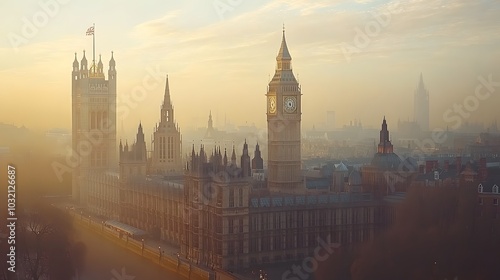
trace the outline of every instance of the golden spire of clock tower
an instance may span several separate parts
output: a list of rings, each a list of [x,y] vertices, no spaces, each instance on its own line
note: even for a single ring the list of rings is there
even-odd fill
[[[277,69],[280,70],[290,70],[291,68],[291,56],[288,49],[285,37],[285,30],[283,25],[283,31],[282,40],[279,52],[276,58],[277,62]]]

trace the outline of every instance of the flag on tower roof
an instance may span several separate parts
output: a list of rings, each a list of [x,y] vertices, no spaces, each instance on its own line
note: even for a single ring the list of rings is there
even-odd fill
[[[92,26],[88,28],[86,32],[86,35],[94,35],[94,26]]]

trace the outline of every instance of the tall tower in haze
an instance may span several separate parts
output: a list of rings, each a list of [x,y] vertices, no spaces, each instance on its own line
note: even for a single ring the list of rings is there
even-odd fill
[[[174,109],[171,101],[168,77],[167,75],[165,89],[164,100],[161,109],[161,116],[160,123],[156,126],[153,137],[153,148],[151,168],[151,172],[157,174],[182,174],[183,168],[181,157],[181,138],[180,129],[174,118]]]
[[[301,188],[302,184],[301,167],[301,89],[292,71],[290,54],[288,50],[285,38],[285,32],[283,29],[283,35],[280,49],[277,58],[277,64],[275,73],[268,86],[267,97],[268,146],[268,186],[271,191],[294,192]]]
[[[421,72],[419,82],[415,91],[414,98],[414,120],[420,127],[422,131],[429,131],[429,93],[424,84],[423,79],[422,73]]]
[[[389,136],[389,132],[387,128],[387,123],[384,115],[383,123],[382,124],[382,128],[380,132],[380,140],[378,146],[377,153],[382,154],[388,154],[393,153],[393,146],[390,140]]]
[[[84,50],[82,59],[79,65],[76,53],[73,65],[72,80],[72,157],[75,162],[72,180],[72,196],[75,201],[85,205],[87,201],[87,185],[84,179],[92,172],[100,172],[117,169],[116,123],[116,74],[115,61],[112,53],[109,63],[108,80],[106,80],[103,69],[103,65],[100,55],[97,67],[93,61],[89,70]]]

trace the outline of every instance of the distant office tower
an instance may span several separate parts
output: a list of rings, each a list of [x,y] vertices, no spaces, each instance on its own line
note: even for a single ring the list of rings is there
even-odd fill
[[[420,79],[414,94],[414,120],[420,127],[422,131],[429,131],[429,93],[424,84],[422,74],[420,74]]]
[[[268,144],[268,186],[271,191],[293,192],[297,190],[302,186],[301,169],[301,135],[300,131],[301,119],[301,90],[299,84],[293,74],[291,64],[291,57],[285,39],[285,33],[283,29],[283,35],[280,49],[277,58],[277,65],[275,73],[268,86],[267,99]]]
[[[150,173],[168,175],[179,174],[183,174],[183,166],[181,156],[181,150],[182,146],[180,129],[174,118],[174,109],[171,101],[168,77],[166,79],[164,99],[161,109],[160,117],[160,121],[154,129],[152,155]]]
[[[335,129],[335,111],[327,111],[326,124],[326,128],[329,132],[330,131]]]
[[[96,67],[94,60],[89,70],[84,51],[80,66],[77,60],[76,53],[73,64],[72,79],[72,150],[75,166],[73,170],[72,189],[72,197],[77,202],[86,205],[88,192],[85,180],[89,173],[101,172],[117,168],[116,125],[116,76],[115,61],[112,54],[109,64],[108,79],[106,81],[103,71],[103,64],[100,57]]]

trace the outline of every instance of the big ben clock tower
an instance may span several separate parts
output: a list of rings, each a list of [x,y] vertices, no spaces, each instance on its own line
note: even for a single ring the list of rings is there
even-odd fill
[[[283,34],[281,46],[277,58],[277,64],[275,73],[269,84],[266,96],[267,102],[268,142],[268,186],[271,191],[276,192],[296,192],[301,190],[303,186],[301,172],[301,134],[300,130],[301,114],[301,89],[292,71],[290,54],[288,50],[285,38],[285,32],[283,29]]]

